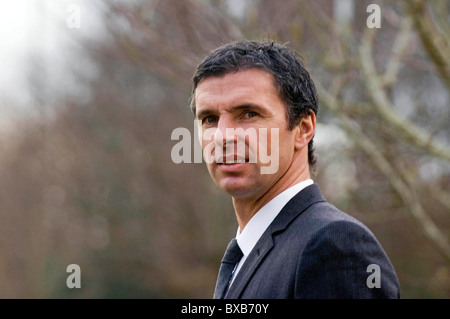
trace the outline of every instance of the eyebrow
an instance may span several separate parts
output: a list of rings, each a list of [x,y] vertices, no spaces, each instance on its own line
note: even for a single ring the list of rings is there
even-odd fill
[[[243,104],[231,107],[230,110],[234,111],[237,110],[255,110],[260,112],[263,113],[265,112],[264,108],[256,104],[248,103],[244,103],[246,104]],[[196,115],[196,118],[199,119],[211,114],[214,114],[215,112],[214,110],[210,109],[205,109],[201,111],[200,111],[198,115]]]

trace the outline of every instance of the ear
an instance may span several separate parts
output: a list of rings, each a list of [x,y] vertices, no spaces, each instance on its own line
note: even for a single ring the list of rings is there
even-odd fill
[[[315,132],[316,124],[316,116],[314,112],[310,110],[309,114],[303,117],[300,122],[296,128],[297,132],[295,138],[295,149],[300,150],[308,146],[308,144],[314,136]]]

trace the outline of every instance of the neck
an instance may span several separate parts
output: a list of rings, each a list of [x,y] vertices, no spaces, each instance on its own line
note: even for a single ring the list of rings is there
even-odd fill
[[[235,211],[240,231],[242,231],[253,216],[265,205],[279,194],[294,185],[310,178],[309,168],[307,164],[303,169],[295,170],[288,169],[284,175],[272,185],[269,188],[266,192],[259,196],[247,198],[237,198],[233,197],[233,204]],[[292,171],[297,171],[297,174],[293,174]]]

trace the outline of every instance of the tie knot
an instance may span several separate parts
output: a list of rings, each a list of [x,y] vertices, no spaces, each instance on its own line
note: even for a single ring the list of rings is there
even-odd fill
[[[237,264],[240,260],[242,258],[243,254],[238,244],[236,239],[232,239],[227,248],[221,263],[224,263]]]

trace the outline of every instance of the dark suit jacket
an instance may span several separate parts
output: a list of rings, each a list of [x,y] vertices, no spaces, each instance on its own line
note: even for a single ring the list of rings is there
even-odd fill
[[[370,230],[360,222],[339,210],[324,199],[317,185],[313,184],[302,190],[288,202],[261,237],[247,258],[225,296],[226,299],[248,298],[255,299],[324,298],[399,298],[400,292],[398,280],[394,269],[384,251]],[[375,273],[367,269],[370,264],[379,265],[380,287],[368,288],[367,278]]]

